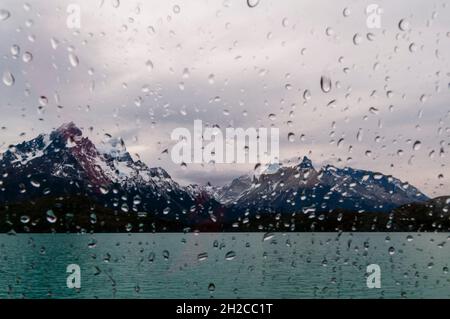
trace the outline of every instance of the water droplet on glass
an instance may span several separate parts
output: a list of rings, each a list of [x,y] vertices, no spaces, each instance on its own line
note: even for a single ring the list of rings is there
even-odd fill
[[[45,96],[40,96],[39,99],[39,105],[42,106],[46,106],[48,103],[48,98]]]
[[[118,8],[120,5],[120,0],[111,0],[111,4],[114,8]]]
[[[327,27],[325,31],[325,34],[328,36],[332,36],[334,35],[334,31],[331,27]]]
[[[414,142],[413,146],[413,150],[415,151],[419,150],[421,146],[421,142],[419,141],[415,141],[417,142]]]
[[[30,221],[30,220],[29,216],[25,215],[22,215],[20,218],[21,223],[26,224]]]
[[[79,60],[77,56],[76,54],[72,53],[73,52],[69,53],[69,61],[72,66],[73,67],[74,67],[78,66],[79,62]]]
[[[55,223],[57,220],[57,218],[53,211],[54,210],[48,210],[46,213],[46,218],[49,223]]]
[[[22,61],[26,63],[28,63],[32,61],[33,57],[31,53],[29,52],[25,52],[22,57]]]
[[[8,71],[5,71],[2,78],[3,82],[6,86],[10,86],[14,85],[15,81],[15,79],[13,75]]]
[[[31,180],[30,183],[33,187],[38,188],[41,186],[39,182],[35,180]]]
[[[12,45],[10,50],[11,54],[14,58],[17,58],[19,56],[20,52],[20,47],[17,45]]]
[[[323,92],[326,93],[330,92],[331,88],[332,88],[332,84],[331,79],[325,76],[322,76],[320,80],[320,85]]]
[[[408,21],[404,19],[401,19],[398,24],[399,29],[402,31],[407,31],[410,27],[410,25]]]
[[[208,257],[208,253],[205,252],[203,253],[198,254],[198,259],[199,261],[203,261],[207,259]]]
[[[146,66],[149,71],[152,71],[154,67],[153,62],[151,60],[147,60],[146,62]]]
[[[211,85],[214,84],[215,80],[215,78],[214,74],[210,74],[208,77],[208,81],[210,85],[211,83]]]
[[[348,17],[351,13],[350,9],[348,8],[344,8],[343,12],[343,16],[346,17]]]
[[[236,253],[234,251],[230,251],[226,253],[225,258],[227,260],[232,260],[236,257]]]
[[[176,14],[180,13],[181,10],[179,5],[174,5],[173,8],[173,12]]]
[[[415,43],[411,43],[409,46],[409,50],[412,54],[413,53],[417,51],[417,47]]]
[[[274,236],[274,234],[272,233],[265,233],[263,237],[263,241],[267,241],[273,238]]]
[[[295,140],[295,134],[291,132],[288,134],[288,141],[290,142],[294,142]]]
[[[252,8],[257,6],[259,4],[260,0],[247,0],[247,3],[248,7]]]
[[[56,49],[59,45],[59,40],[55,39],[57,38],[52,37],[50,41],[51,41],[51,45],[54,50],[56,50]]]
[[[353,41],[354,45],[359,45],[362,41],[362,36],[358,33],[356,33],[353,37]]]
[[[170,256],[170,254],[168,250],[164,250],[163,253],[163,258],[166,260],[168,260]]]
[[[0,21],[4,21],[8,19],[11,15],[10,12],[4,9],[0,9]]]
[[[311,94],[309,90],[305,90],[303,94],[303,98],[307,101],[311,99]]]

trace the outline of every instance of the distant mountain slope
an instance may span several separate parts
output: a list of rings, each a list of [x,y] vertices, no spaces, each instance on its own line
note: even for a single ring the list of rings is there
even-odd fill
[[[246,211],[250,214],[271,213],[294,213],[315,214],[321,212],[331,212],[337,209],[359,212],[388,212],[394,208],[409,203],[425,201],[429,198],[416,188],[393,177],[374,172],[349,168],[339,168],[328,165],[316,171],[309,158],[305,157],[297,166],[281,166],[276,170],[271,169],[269,173],[264,172],[257,176],[242,176],[236,179],[218,191],[218,199],[231,206],[235,212]]]

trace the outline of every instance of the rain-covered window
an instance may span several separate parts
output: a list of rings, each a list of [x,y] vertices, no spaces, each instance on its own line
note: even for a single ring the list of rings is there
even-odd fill
[[[0,4],[0,298],[409,298],[450,297],[449,273],[450,255],[450,170],[450,3],[444,0],[358,1],[286,1],[262,0],[177,1],[93,0],[37,1],[3,0]]]

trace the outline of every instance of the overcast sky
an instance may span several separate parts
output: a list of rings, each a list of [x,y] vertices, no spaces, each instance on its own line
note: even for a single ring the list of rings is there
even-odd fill
[[[1,132],[0,149],[49,131],[65,122],[73,121],[99,144],[106,133],[122,137],[135,158],[139,157],[150,166],[162,166],[180,183],[221,184],[252,169],[253,165],[234,164],[212,165],[190,165],[185,169],[171,162],[170,155],[163,152],[174,144],[169,134],[178,126],[192,130],[194,119],[201,119],[206,124],[227,127],[279,127],[281,134],[280,159],[294,161],[307,154],[318,167],[324,163],[373,170],[393,175],[418,187],[429,196],[450,194],[449,148],[450,124],[450,7],[446,1],[403,0],[391,1],[261,1],[251,9],[245,0],[206,1],[133,1],[129,0],[37,1],[2,0],[0,6],[1,73],[7,84],[9,72],[15,78],[13,86],[0,83]],[[66,26],[68,4],[78,4],[81,9],[81,28],[77,31]],[[376,3],[381,9],[381,29],[368,29],[366,7]],[[331,92],[325,93],[320,88],[320,76],[328,76],[333,82]],[[288,141],[289,132],[295,133],[295,141]],[[421,147],[412,147],[419,140]]]

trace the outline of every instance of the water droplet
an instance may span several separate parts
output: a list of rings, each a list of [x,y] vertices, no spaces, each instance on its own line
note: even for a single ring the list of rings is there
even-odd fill
[[[234,251],[230,251],[226,253],[225,258],[227,260],[232,260],[236,257],[236,253]]]
[[[412,54],[413,53],[417,51],[417,47],[415,43],[411,43],[409,46],[409,50]]]
[[[26,63],[28,63],[32,61],[33,57],[31,53],[29,52],[25,52],[22,57],[22,61]]]
[[[401,19],[398,24],[399,29],[402,31],[407,31],[410,27],[410,25],[408,21],[404,19]]]
[[[353,37],[353,41],[354,45],[359,45],[362,41],[362,36],[358,33],[356,33]]]
[[[69,54],[69,61],[72,66],[73,67],[77,67],[79,63],[79,59],[78,59],[77,55],[76,55],[72,52],[70,53]]]
[[[20,218],[21,223],[26,224],[30,221],[30,220],[29,216],[25,215],[22,215]]]
[[[20,52],[20,48],[19,46],[14,44],[15,45],[12,45],[10,50],[11,54],[14,58],[17,58],[19,56]]]
[[[15,81],[15,79],[13,75],[8,71],[5,71],[2,78],[3,82],[6,86],[10,86],[14,85]]]
[[[180,13],[181,10],[179,5],[174,5],[173,8],[173,12],[176,14]]]
[[[370,113],[377,115],[379,113],[379,109],[375,107],[370,107],[369,110]]]
[[[151,60],[147,60],[146,62],[146,66],[149,71],[152,71],[154,68],[153,62]]]
[[[215,287],[216,288],[214,284],[215,283],[210,283],[208,287],[208,290],[211,292],[215,291]]]
[[[351,13],[350,9],[348,8],[344,8],[343,12],[343,16],[346,17],[348,17]]]
[[[320,84],[321,88],[324,93],[327,93],[331,91],[332,85],[331,79],[325,76],[322,76],[320,80]]]
[[[168,250],[164,250],[163,253],[163,258],[166,260],[168,260],[170,256],[170,254]]]
[[[272,233],[265,233],[263,237],[263,241],[267,241],[273,238],[274,236],[274,234]]]
[[[207,259],[208,257],[208,253],[205,252],[203,253],[198,254],[198,259],[199,261],[203,261]]]
[[[39,105],[42,106],[46,106],[48,103],[48,98],[45,96],[40,96],[39,99]]]
[[[248,7],[253,8],[257,6],[259,4],[260,0],[247,0],[247,3]]]
[[[390,247],[388,250],[389,255],[394,255],[395,253],[395,248],[394,247]]]
[[[0,9],[0,21],[4,21],[8,19],[11,15],[9,11],[4,9]]]
[[[294,142],[295,140],[295,134],[291,132],[288,134],[288,141],[290,142]]]
[[[46,213],[46,218],[49,223],[55,223],[57,221],[57,217],[56,216],[52,210],[48,210]]]
[[[109,193],[109,189],[108,188],[104,186],[100,186],[100,187],[99,189],[102,194],[105,195]]]
[[[114,8],[118,8],[120,5],[120,0],[111,0],[111,4]]]
[[[42,185],[37,181],[35,180],[31,180],[30,183],[33,187],[38,188]]]
[[[121,210],[126,213],[129,211],[129,208],[127,203],[123,203],[121,206]]]
[[[360,128],[357,133],[357,140],[361,142],[362,140],[363,134],[363,130]]]
[[[59,45],[59,40],[55,39],[57,38],[52,37],[50,41],[51,41],[51,45],[54,50],[56,50],[56,49]]]
[[[210,74],[208,77],[208,81],[210,85],[211,83],[211,85],[214,84],[215,80],[215,78],[214,74]]]
[[[334,31],[331,27],[327,27],[325,31],[325,34],[328,36],[332,36],[334,35]]]
[[[415,141],[413,145],[413,150],[415,151],[419,150],[421,146],[421,142],[419,141]]]
[[[311,94],[309,90],[305,90],[303,94],[303,98],[307,101],[311,99]]]

